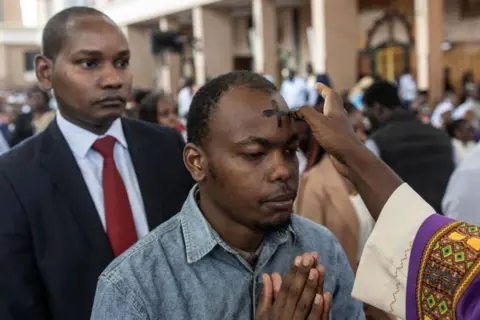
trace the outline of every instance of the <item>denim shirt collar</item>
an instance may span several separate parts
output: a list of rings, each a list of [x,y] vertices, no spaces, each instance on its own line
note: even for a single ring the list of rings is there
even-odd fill
[[[195,199],[195,193],[198,187],[196,184],[190,191],[181,211],[181,222],[186,252],[187,262],[191,264],[201,259],[209,253],[218,245],[222,246],[226,250],[234,254],[238,253],[222,240],[218,234],[204,217]],[[296,235],[291,224],[288,228],[274,232],[265,237],[264,242],[264,246],[273,244],[277,246],[282,243],[286,242],[290,236],[296,241]]]

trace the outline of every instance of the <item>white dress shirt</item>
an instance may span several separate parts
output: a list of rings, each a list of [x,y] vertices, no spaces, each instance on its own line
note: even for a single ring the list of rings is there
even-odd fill
[[[305,170],[308,163],[308,160],[306,156],[303,152],[304,151],[298,150],[296,153],[299,165],[299,175],[303,174],[303,173]]]
[[[392,194],[385,205],[377,222],[364,248],[358,269],[352,295],[355,298],[387,312],[401,319],[406,319],[406,293],[407,279],[411,248],[415,237],[424,221],[436,211],[429,205],[410,187],[404,183]]]
[[[358,222],[358,232],[357,255],[357,260],[360,261],[361,256],[366,243],[374,227],[375,222],[370,213],[363,200],[359,194],[354,195],[350,195],[350,198],[354,207]]]
[[[103,226],[106,231],[106,222],[102,180],[103,158],[100,154],[91,148],[96,140],[105,136],[113,136],[117,141],[114,147],[114,159],[118,170],[123,180],[128,196],[138,237],[139,238],[145,235],[149,232],[143,201],[135,171],[128,148],[120,119],[115,120],[111,126],[105,134],[101,136],[95,134],[77,126],[66,120],[61,114],[61,112],[57,112],[56,120],[60,130],[65,138],[70,148],[79,167],[96,208]]]
[[[480,215],[477,213],[480,206],[480,198],[477,193],[480,189],[480,144],[477,144],[470,152],[470,153],[459,165],[453,173],[449,181],[442,203],[442,210],[445,216],[472,224],[480,225]]]
[[[402,101],[408,101],[410,102],[415,100],[417,96],[417,86],[415,81],[412,75],[410,74],[405,74],[399,78],[399,95]]]
[[[10,149],[10,147],[7,141],[2,133],[0,131],[0,155],[1,155],[8,152]]]
[[[282,83],[280,92],[282,96],[285,100],[290,110],[294,110],[298,109],[302,107],[308,103],[307,98],[308,91],[306,79],[299,76],[295,76],[292,80],[286,78]]]
[[[185,118],[189,111],[191,103],[193,99],[193,95],[192,88],[188,87],[184,87],[179,91],[177,99],[178,99],[178,111],[179,115],[181,118]]]

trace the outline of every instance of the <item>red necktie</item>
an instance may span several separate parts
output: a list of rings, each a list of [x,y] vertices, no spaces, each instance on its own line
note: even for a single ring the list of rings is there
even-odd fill
[[[106,222],[106,231],[115,257],[121,254],[132,245],[136,242],[138,238],[136,232],[135,226],[126,188],[116,166],[113,153],[116,140],[114,137],[108,136],[99,139],[93,144],[92,148],[101,154],[104,158],[102,175],[102,179],[104,198],[104,202]]]

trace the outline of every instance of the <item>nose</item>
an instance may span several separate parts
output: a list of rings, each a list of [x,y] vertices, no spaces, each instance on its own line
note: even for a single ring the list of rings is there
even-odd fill
[[[119,70],[114,66],[110,64],[105,64],[103,69],[102,71],[101,84],[102,88],[107,89],[118,89],[122,87],[123,85],[123,80],[121,76],[121,70]]]
[[[283,152],[279,151],[275,151],[272,157],[271,170],[270,175],[270,179],[272,182],[279,181],[287,181],[291,179],[294,173],[296,162],[294,159],[291,159],[291,155],[286,156]],[[293,156],[296,157],[296,155]]]

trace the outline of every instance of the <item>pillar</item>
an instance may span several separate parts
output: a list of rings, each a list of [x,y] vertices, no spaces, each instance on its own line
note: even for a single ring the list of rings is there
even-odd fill
[[[429,90],[431,103],[437,102],[442,98],[444,89],[443,68],[443,53],[441,49],[441,45],[443,41],[443,25],[444,15],[443,8],[444,2],[435,0],[415,0],[415,36],[417,68],[417,85],[420,90]]]
[[[202,7],[197,7],[193,9],[192,16],[194,37],[197,42],[194,46],[193,51],[196,82],[199,85],[203,85],[209,77],[210,79],[233,70],[233,33],[231,21],[231,16],[228,11],[217,9]]]
[[[358,28],[358,6],[357,1],[345,0],[310,0],[313,32],[311,46],[313,46],[311,52],[316,56],[310,56],[315,73],[327,73],[329,76],[336,91],[348,90],[356,83],[358,70],[357,58]]]
[[[279,27],[281,31],[282,37],[279,44],[280,48],[284,50],[290,54],[286,62],[286,67],[290,69],[298,70],[296,48],[295,44],[294,31],[294,26],[293,22],[294,18],[294,12],[293,8],[284,8],[278,12],[278,17]]]
[[[16,0],[5,0],[1,2],[1,8],[0,6],[2,17],[1,15],[2,20],[2,24],[9,26],[19,27],[23,27],[22,20],[22,15],[20,1]]]
[[[311,22],[312,16],[309,2],[306,3],[301,1],[299,11],[299,29],[300,27],[299,36],[299,53],[300,55],[299,60],[300,68],[299,72],[305,73],[306,69],[305,69],[307,62],[312,62],[309,46],[309,40],[307,35],[307,31],[311,26]]]
[[[162,90],[165,94],[175,94],[179,88],[179,84],[181,75],[180,54],[173,52],[165,52],[155,59],[158,66],[157,88]],[[161,17],[159,23],[159,29],[164,32],[168,31],[177,30],[179,26],[178,22],[174,18],[170,17]]]
[[[133,88],[152,89],[154,85],[155,74],[154,59],[150,51],[150,30],[132,26],[128,26],[122,29],[128,39],[130,51],[131,51],[130,66],[133,76]]]
[[[253,47],[254,67],[254,71],[263,74],[269,75],[278,82],[278,64],[277,49],[277,19],[276,4],[274,0],[252,0],[252,9],[253,23],[255,34]]]

